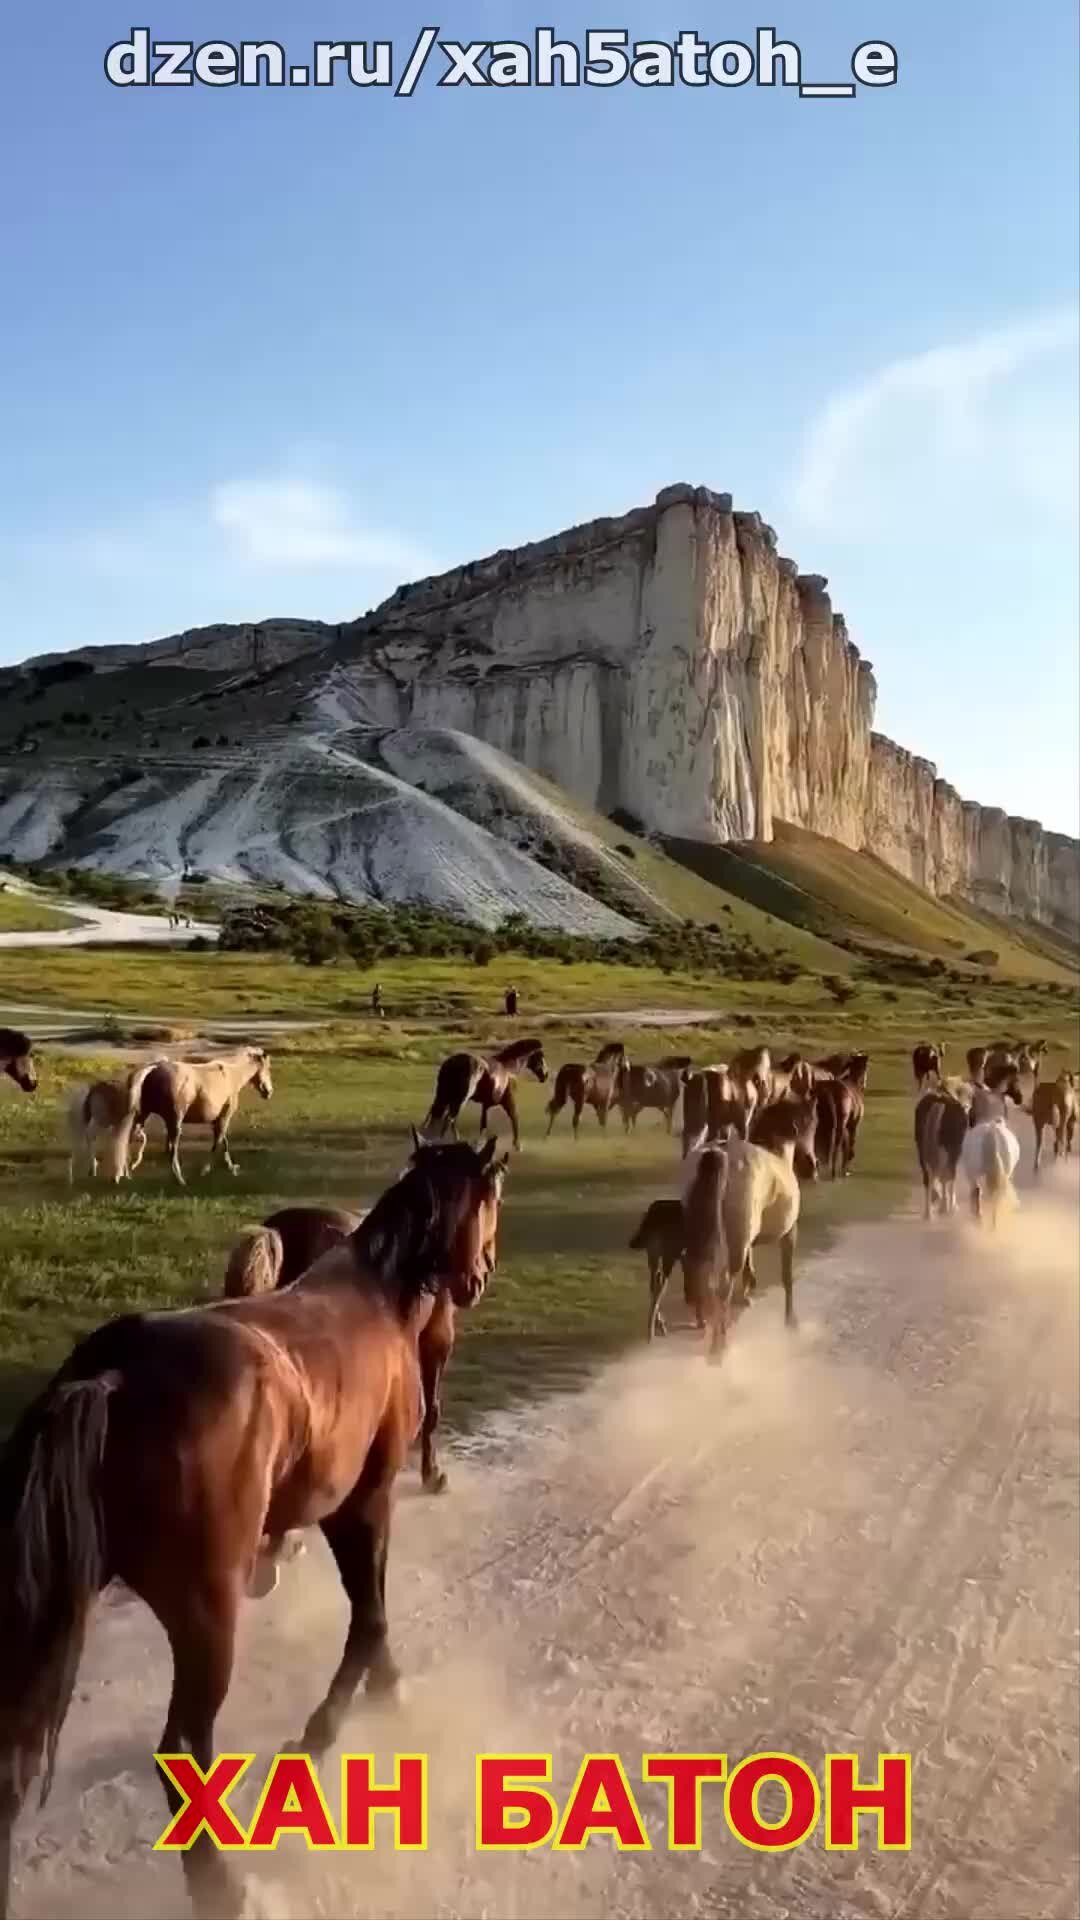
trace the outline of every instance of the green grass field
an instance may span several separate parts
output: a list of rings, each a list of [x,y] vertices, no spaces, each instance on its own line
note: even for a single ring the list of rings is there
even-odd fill
[[[337,1015],[333,1024],[273,1044],[275,1096],[270,1105],[246,1098],[231,1135],[241,1174],[197,1178],[205,1140],[188,1136],[191,1190],[181,1194],[169,1181],[159,1136],[134,1182],[124,1190],[69,1188],[60,1123],[64,1089],[94,1073],[117,1074],[116,1056],[40,1048],[41,1090],[33,1099],[0,1084],[0,1175],[5,1241],[0,1274],[0,1422],[8,1418],[81,1332],[120,1311],[210,1299],[219,1289],[227,1250],[239,1228],[289,1201],[368,1205],[404,1164],[409,1123],[423,1119],[438,1059],[461,1044],[494,1045],[517,1029],[494,1013],[504,972],[557,1022],[545,1035],[550,1061],[591,1057],[613,1029],[587,1017],[586,1007],[679,1004],[676,982],[589,978],[590,970],[501,960],[489,969],[457,969],[454,988],[436,963],[402,962],[383,970],[388,1003],[412,1002],[414,1014],[380,1023]],[[526,1082],[522,1094],[525,1145],[507,1187],[499,1274],[491,1294],[464,1324],[445,1399],[448,1424],[461,1426],[506,1400],[565,1386],[598,1360],[642,1336],[645,1314],[644,1265],[626,1245],[648,1200],[676,1191],[677,1149],[653,1115],[627,1140],[616,1123],[604,1137],[588,1113],[576,1147],[565,1114],[552,1140],[543,1139],[545,1090]],[[913,1182],[909,1047],[944,1009],[910,994],[838,1010],[828,1005],[766,1008],[761,986],[752,1023],[780,1049],[796,1044],[812,1056],[841,1043],[867,1045],[873,1054],[871,1094],[854,1177],[837,1187],[821,1182],[807,1195],[802,1246],[809,1253],[848,1217],[883,1214],[906,1200]],[[245,992],[285,1015],[334,1014],[336,998],[359,995],[364,983],[348,968],[317,970],[230,955],[96,952],[10,955],[3,988],[69,1002],[199,1018],[218,1006],[236,1017]],[[957,1053],[990,1030],[1039,1027],[1066,1050],[1076,1035],[1067,1015],[1030,990],[1011,1003],[992,993],[985,1007],[952,1014],[948,1033]],[[643,1031],[629,1022],[618,1030],[638,1060],[677,1051],[713,1060],[749,1038],[743,1025]],[[685,982],[685,1003],[699,1002],[707,983]],[[712,989],[721,1005],[732,998],[718,981]],[[766,1252],[761,1273],[768,1282],[774,1265]]]
[[[46,931],[73,927],[77,922],[72,916],[55,911],[34,897],[28,897],[8,891],[0,895],[0,933],[11,932]]]

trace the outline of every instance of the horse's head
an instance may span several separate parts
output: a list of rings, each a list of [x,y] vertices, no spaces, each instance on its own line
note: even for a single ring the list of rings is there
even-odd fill
[[[999,1096],[1003,1100],[1011,1100],[1016,1106],[1024,1106],[1024,1095],[1019,1083],[1019,1069],[1015,1060],[1008,1059],[996,1063],[988,1068],[985,1076],[986,1086],[990,1092]]]
[[[467,1143],[430,1144],[414,1131],[414,1151],[410,1170],[427,1184],[431,1206],[431,1243],[426,1256],[431,1266],[431,1279],[438,1288],[447,1287],[456,1306],[469,1308],[480,1299],[497,1264],[497,1236],[503,1187],[510,1155],[498,1156],[496,1140],[488,1138],[479,1150]]]
[[[847,1076],[851,1082],[861,1088],[865,1088],[868,1080],[869,1054],[864,1052],[858,1052],[851,1055]],[[945,1052],[942,1048],[942,1057]]]
[[[264,1100],[270,1100],[273,1093],[273,1087],[269,1054],[260,1049],[251,1049],[251,1057],[255,1070],[251,1084]]]
[[[3,1070],[23,1092],[32,1093],[38,1089],[38,1079],[32,1056],[32,1041],[24,1032],[13,1030],[0,1030],[0,1059],[3,1063]]]
[[[542,1048],[538,1048],[528,1055],[525,1063],[528,1070],[536,1080],[542,1084],[546,1083],[549,1077],[549,1071],[545,1056]]]

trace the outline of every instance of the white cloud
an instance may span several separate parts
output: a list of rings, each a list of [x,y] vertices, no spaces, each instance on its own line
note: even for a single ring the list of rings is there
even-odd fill
[[[1004,328],[897,360],[852,387],[834,394],[811,423],[804,439],[793,485],[793,508],[806,527],[855,533],[883,512],[895,512],[898,492],[910,482],[958,500],[989,485],[1001,492],[1017,490],[1041,511],[1058,509],[1067,519],[1074,516],[1077,446],[1070,386],[1057,394],[1050,382],[1074,381],[1080,314],[1073,308],[1042,313]]]
[[[233,481],[214,487],[210,498],[211,523],[226,539],[233,556],[248,565],[261,568],[309,570],[336,569],[399,572],[404,577],[424,570],[423,557],[408,543],[393,535],[360,524],[352,517],[347,500],[338,490],[302,479],[274,478]]]

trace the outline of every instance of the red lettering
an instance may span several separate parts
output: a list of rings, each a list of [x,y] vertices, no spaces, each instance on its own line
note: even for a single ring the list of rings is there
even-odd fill
[[[476,1850],[530,1849],[545,1845],[555,1825],[558,1809],[550,1794],[538,1787],[528,1787],[514,1783],[514,1777],[550,1781],[551,1761],[549,1755],[478,1755],[476,1787]]]
[[[578,1850],[585,1846],[592,1832],[613,1833],[619,1850],[650,1851],[650,1843],[621,1761],[616,1755],[605,1754],[585,1757],[552,1848],[562,1850]]]
[[[304,1833],[309,1848],[328,1849],[337,1846],[336,1835],[316,1776],[307,1755],[278,1755],[275,1759],[248,1834],[248,1848],[274,1850],[283,1832]]]
[[[246,1835],[224,1803],[229,1792],[251,1763],[252,1755],[230,1755],[218,1757],[205,1776],[195,1760],[189,1755],[159,1755],[155,1756],[157,1763],[176,1790],[184,1796],[185,1802],[156,1844],[156,1848],[187,1850],[205,1828],[217,1846],[223,1849],[243,1848],[246,1844]]]
[[[395,1849],[400,1850],[423,1850],[427,1844],[427,1755],[397,1755],[394,1786],[377,1786],[372,1783],[373,1755],[346,1755],[343,1762],[344,1847],[366,1851],[374,1847],[373,1816],[377,1811],[392,1812],[395,1823]]]
[[[852,1753],[826,1756],[826,1847],[831,1850],[858,1850],[858,1816],[862,1813],[875,1813],[878,1825],[877,1850],[908,1850],[911,1845],[911,1755],[879,1755],[877,1782],[863,1785],[858,1778],[858,1757]]]
[[[705,1779],[725,1780],[727,1769],[726,1755],[646,1755],[643,1760],[643,1775],[646,1780],[666,1779],[668,1783],[669,1850],[697,1850],[701,1848],[702,1784]]]
[[[769,1851],[789,1850],[802,1844],[817,1824],[820,1808],[820,1795],[816,1779],[804,1763],[793,1756],[784,1754],[761,1754],[748,1757],[735,1768],[728,1785],[725,1811],[730,1829],[742,1843],[756,1850]],[[770,1823],[762,1822],[757,1809],[758,1794],[765,1782],[772,1779],[779,1781],[787,1795],[787,1809],[781,1821]]]

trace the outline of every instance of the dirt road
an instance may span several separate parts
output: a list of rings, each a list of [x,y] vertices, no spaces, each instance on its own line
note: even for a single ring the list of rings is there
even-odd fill
[[[744,1316],[725,1370],[707,1370],[687,1336],[607,1370],[588,1392],[503,1421],[457,1455],[444,1501],[425,1501],[411,1472],[401,1494],[389,1585],[395,1646],[414,1693],[395,1720],[357,1709],[349,1750],[407,1751],[431,1754],[431,1832],[428,1852],[311,1856],[294,1840],[249,1869],[265,1909],[282,1915],[413,1916],[651,1920],[668,1915],[779,1920],[1062,1920],[1077,1909],[1077,1663],[1078,1167],[1054,1168],[993,1247],[963,1222],[926,1226],[915,1216],[856,1231],[801,1273],[799,1334],[787,1337],[771,1290]],[[731,1759],[779,1748],[819,1766],[826,1750],[913,1753],[913,1848],[890,1854],[826,1852],[819,1831],[801,1849],[771,1857],[740,1846],[706,1787],[703,1853],[669,1854],[661,1799],[640,1789],[654,1850],[621,1856],[595,1840],[579,1855],[472,1853],[473,1755],[481,1750],[549,1751],[564,1796],[584,1751],[621,1752],[636,1790],[642,1750],[724,1751]],[[148,1756],[163,1723],[167,1681],[161,1637],[137,1605],[102,1607],[64,1738],[53,1801],[21,1822],[16,1912],[21,1920],[186,1912],[177,1865],[147,1855],[164,1819]],[[219,1750],[258,1748],[261,1763],[298,1727],[336,1659],[344,1611],[319,1542],[245,1618],[237,1681],[219,1726]]]

